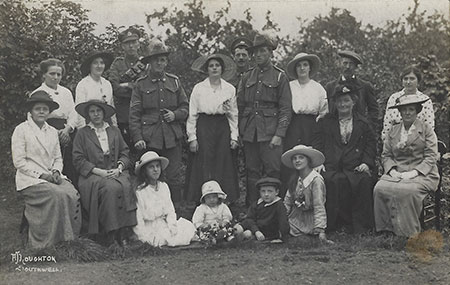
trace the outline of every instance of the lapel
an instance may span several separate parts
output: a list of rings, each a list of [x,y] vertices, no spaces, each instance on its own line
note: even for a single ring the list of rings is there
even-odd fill
[[[86,126],[87,130],[87,138],[92,142],[101,150],[101,146],[99,141],[95,132],[90,126]]]
[[[413,129],[410,136],[409,135],[406,143],[407,145],[411,145],[423,132],[423,126],[420,121],[416,120],[413,124],[415,127],[414,131]]]
[[[348,145],[352,145],[356,144],[361,134],[362,130],[361,126],[360,128],[361,120],[357,115],[355,116],[354,114],[353,119],[353,123],[352,132],[349,140]]]
[[[34,123],[31,121],[29,121],[30,133],[34,134],[33,135],[42,147],[46,152],[48,156],[51,156],[52,151],[46,147],[48,145],[43,141],[42,141],[40,137],[40,136],[32,129],[36,127],[37,129],[37,126],[33,126]],[[30,120],[32,120],[31,117]]]
[[[336,144],[340,146],[342,146],[341,136],[340,132],[340,128],[339,119],[336,114],[336,116],[334,120],[331,120],[331,134],[334,139]]]
[[[113,131],[111,127],[111,126],[106,129],[108,139],[109,149],[111,154],[115,156],[114,157],[116,156],[115,151],[116,151],[115,144],[115,139]]]

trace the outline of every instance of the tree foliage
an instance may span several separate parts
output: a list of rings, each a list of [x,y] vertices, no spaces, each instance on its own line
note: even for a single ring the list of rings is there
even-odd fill
[[[448,111],[450,54],[448,47],[450,40],[450,26],[447,19],[440,13],[428,14],[424,11],[419,12],[419,0],[414,0],[414,6],[396,20],[387,21],[381,28],[363,24],[346,10],[332,8],[328,14],[310,19],[298,19],[298,34],[280,37],[280,27],[272,18],[271,12],[267,12],[262,31],[275,36],[280,43],[274,58],[282,68],[299,52],[315,53],[321,58],[322,66],[315,79],[324,83],[336,77],[338,73],[336,62],[338,49],[351,49],[361,54],[365,63],[359,71],[360,76],[372,82],[377,90],[380,107],[384,110],[388,96],[401,89],[400,72],[407,65],[416,64],[425,75],[420,89],[431,96],[435,106],[438,135],[447,142],[449,125]],[[110,23],[105,32],[97,37],[93,32],[96,24],[90,21],[86,10],[79,5],[68,1],[56,0],[45,5],[36,0],[21,1],[11,0],[0,3],[0,94],[0,121],[4,125],[13,125],[24,119],[21,107],[26,98],[25,93],[36,88],[42,82],[38,72],[38,62],[51,56],[64,60],[67,71],[62,84],[73,90],[80,78],[79,65],[84,56],[93,49],[107,49],[118,55],[120,51],[120,44],[116,38],[122,28]],[[166,8],[147,14],[147,22],[150,30],[163,27],[165,31],[163,38],[171,51],[169,71],[179,75],[188,93],[203,76],[190,70],[191,63],[199,56],[216,52],[229,53],[229,46],[234,37],[243,36],[253,39],[256,32],[253,25],[254,20],[250,9],[243,11],[242,20],[229,17],[231,5],[228,1],[213,14],[206,14],[203,2],[199,0],[190,0],[181,8]],[[144,36],[141,45],[143,55],[150,39],[142,26],[134,26],[143,32]]]

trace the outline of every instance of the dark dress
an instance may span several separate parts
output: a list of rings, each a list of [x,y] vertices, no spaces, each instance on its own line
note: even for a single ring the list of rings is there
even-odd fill
[[[128,156],[129,150],[127,145],[122,137],[119,128],[110,125],[106,130],[108,139],[110,154],[105,155],[95,132],[90,126],[86,126],[79,130],[74,141],[73,153],[74,165],[80,174],[79,183],[79,189],[81,196],[82,207],[85,215],[83,217],[83,230],[87,229],[90,234],[104,233],[124,227],[136,225],[136,199],[135,194],[132,190],[129,173],[126,169],[130,167],[130,161]],[[92,173],[93,168],[110,169],[117,168],[119,160],[123,163],[125,169],[119,177],[110,179],[101,177]]]
[[[373,191],[374,180],[368,173],[362,172],[355,172],[354,169],[362,163],[367,164],[371,170],[375,167],[376,141],[375,135],[367,119],[364,118],[358,114],[353,114],[353,127],[352,132],[347,144],[344,144],[341,139],[339,120],[337,116],[329,114],[318,122],[318,127],[313,140],[313,146],[324,154],[326,159],[324,165],[326,171],[321,175],[325,178],[326,193],[327,229],[333,231],[345,226],[356,233],[364,232],[373,228],[374,224],[373,209],[373,199],[372,195]]]

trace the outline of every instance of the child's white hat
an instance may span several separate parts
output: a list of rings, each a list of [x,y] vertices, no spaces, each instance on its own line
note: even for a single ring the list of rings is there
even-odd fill
[[[152,151],[148,151],[141,156],[140,160],[136,162],[135,170],[135,174],[138,176],[140,175],[140,171],[142,167],[149,163],[153,161],[160,161],[161,165],[161,169],[163,170],[168,166],[169,162],[167,158],[160,156],[156,152]]]
[[[290,168],[294,168],[292,161],[292,157],[297,154],[301,154],[310,158],[311,163],[310,167],[314,168],[324,163],[325,159],[324,155],[319,151],[310,146],[300,145],[298,145],[287,151],[282,155],[281,160],[284,165]]]
[[[202,195],[200,199],[201,204],[202,202],[204,197],[209,194],[218,194],[218,197],[224,200],[225,200],[227,196],[222,190],[218,182],[212,180],[205,182],[202,186]]]

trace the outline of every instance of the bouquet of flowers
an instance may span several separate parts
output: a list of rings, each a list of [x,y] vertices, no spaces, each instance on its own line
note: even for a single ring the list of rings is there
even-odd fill
[[[205,243],[209,245],[215,245],[227,241],[232,241],[235,237],[235,230],[231,222],[227,222],[221,224],[217,223],[210,225],[197,228],[197,236],[199,237],[200,241]]]

